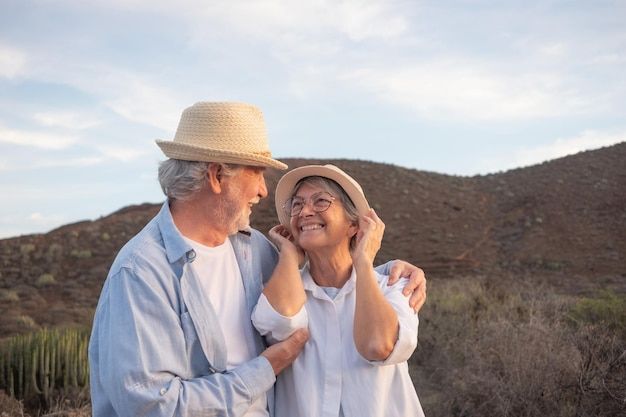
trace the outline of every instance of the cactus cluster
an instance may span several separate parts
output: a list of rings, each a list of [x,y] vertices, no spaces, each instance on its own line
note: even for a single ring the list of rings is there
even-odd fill
[[[89,332],[85,329],[44,329],[33,333],[16,336],[6,340],[0,345],[0,388],[6,391],[9,395],[18,399],[27,400],[36,398],[48,404],[58,390],[66,391],[71,388],[83,388],[88,386],[89,375],[87,351]]]

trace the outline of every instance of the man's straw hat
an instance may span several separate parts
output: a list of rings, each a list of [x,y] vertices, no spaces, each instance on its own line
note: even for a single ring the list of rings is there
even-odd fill
[[[167,157],[180,160],[230,163],[244,165],[270,167],[285,170],[287,165],[272,158],[269,148],[263,116],[259,108],[249,104],[232,102],[199,102],[183,111],[175,136],[173,141],[156,140],[157,144]]]
[[[301,179],[308,177],[317,176],[327,178],[333,180],[343,189],[354,204],[360,216],[366,215],[370,209],[368,202],[360,185],[356,180],[339,168],[330,164],[325,165],[309,165],[296,168],[285,174],[278,182],[275,193],[275,204],[276,210],[280,223],[288,229],[290,228],[290,216],[284,211],[283,206],[288,199],[292,197],[293,192],[296,185]]]

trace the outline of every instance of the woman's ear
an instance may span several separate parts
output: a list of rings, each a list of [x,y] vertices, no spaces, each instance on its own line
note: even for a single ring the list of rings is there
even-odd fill
[[[222,190],[222,185],[221,181],[223,177],[222,165],[218,163],[210,163],[208,167],[207,174],[207,182],[209,187],[214,194],[220,194]]]
[[[359,230],[359,225],[358,221],[353,221],[349,227],[348,232],[350,237],[352,238],[356,236]]]

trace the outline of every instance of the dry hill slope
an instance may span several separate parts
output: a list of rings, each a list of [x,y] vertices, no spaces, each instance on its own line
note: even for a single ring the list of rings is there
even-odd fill
[[[492,175],[468,178],[443,175],[365,161],[343,160],[324,161],[334,163],[349,172],[362,184],[370,202],[388,226],[379,261],[398,257],[417,263],[425,269],[431,279],[487,273],[513,273],[529,279],[538,276],[577,290],[585,288],[585,283],[602,283],[625,291],[626,268],[626,142],[608,148],[582,153],[535,166]],[[40,326],[89,325],[98,296],[109,266],[120,247],[157,212],[159,205],[144,204],[125,208],[101,219],[67,225],[46,234],[25,236],[0,240],[0,336],[4,337]],[[276,222],[272,194],[259,205],[253,217],[253,225],[265,232]],[[323,161],[308,159],[285,160],[292,167]],[[268,188],[272,191],[280,173],[270,171],[267,176]]]

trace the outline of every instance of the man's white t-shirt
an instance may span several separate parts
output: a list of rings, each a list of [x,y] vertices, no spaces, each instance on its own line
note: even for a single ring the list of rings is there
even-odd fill
[[[246,307],[246,298],[241,274],[231,242],[228,238],[223,244],[215,247],[208,247],[186,238],[185,239],[196,252],[196,257],[191,266],[201,282],[202,288],[206,296],[210,301],[219,319],[221,329],[224,336],[228,354],[227,361],[227,369],[231,369],[256,357],[252,323]],[[246,413],[245,417],[268,417],[266,396],[262,395],[254,402]]]

